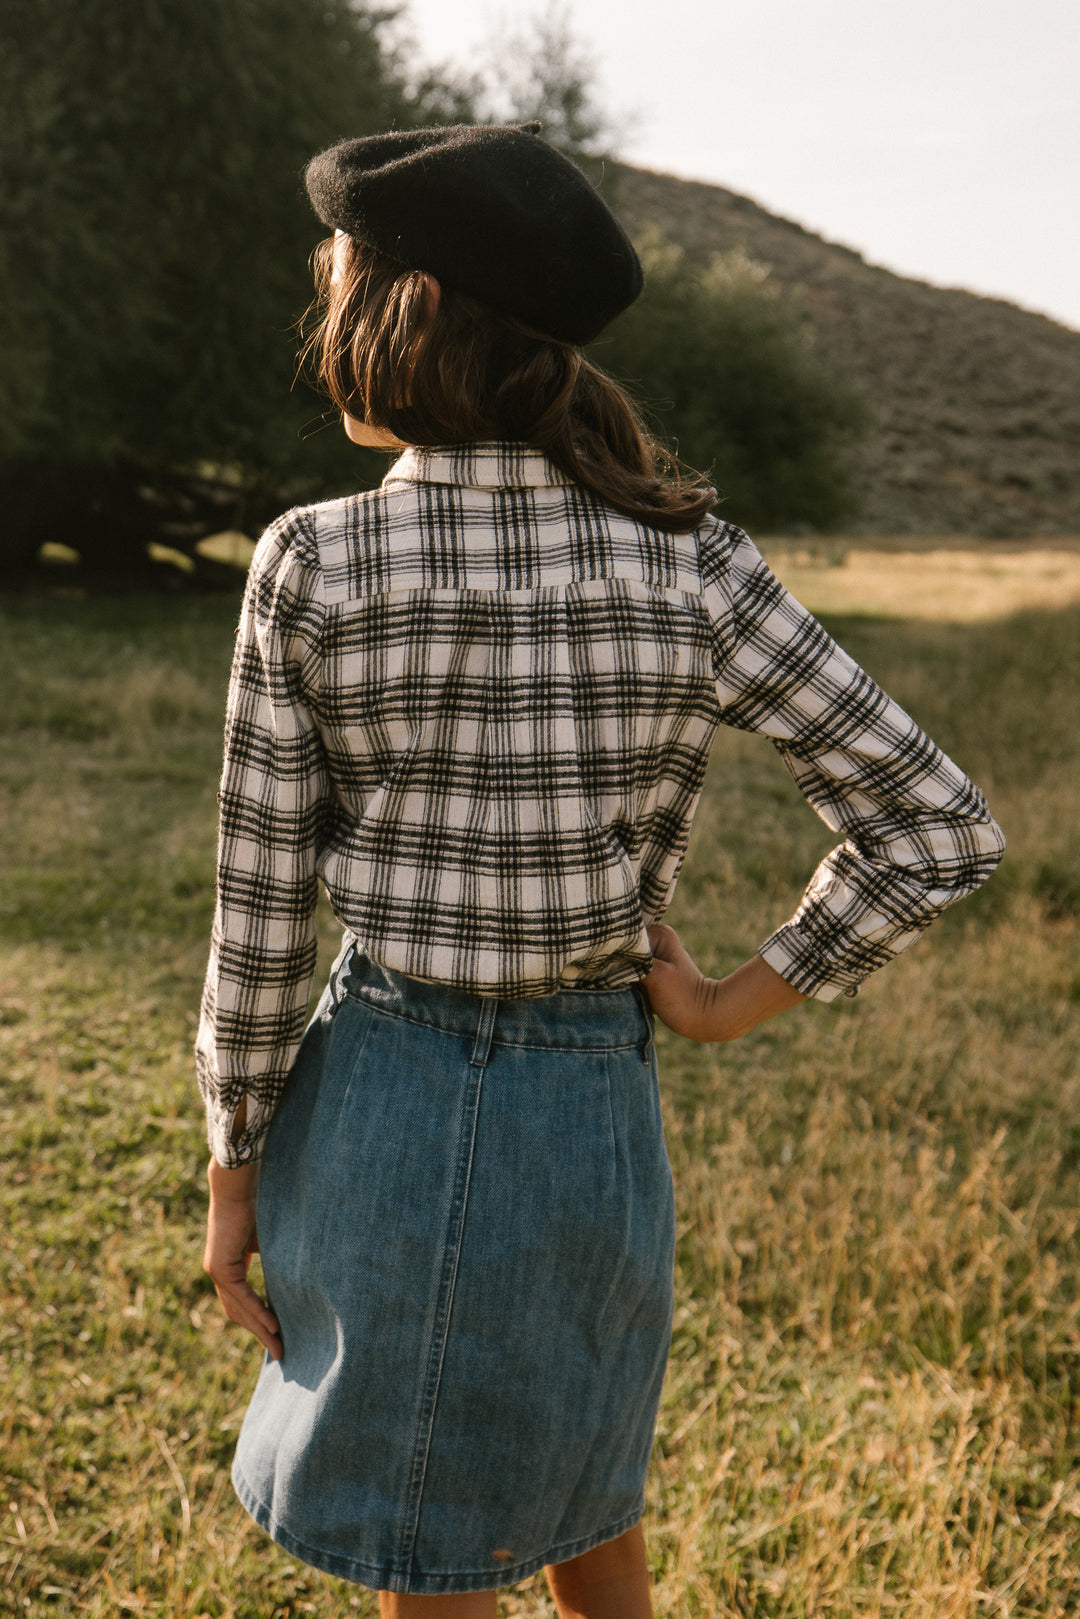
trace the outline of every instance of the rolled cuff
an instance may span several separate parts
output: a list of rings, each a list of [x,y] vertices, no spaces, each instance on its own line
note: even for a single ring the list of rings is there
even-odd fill
[[[757,954],[799,992],[818,1001],[829,1002],[841,996],[854,997],[868,972],[859,972],[839,962],[823,960],[815,943],[789,922],[777,930],[758,947]]]
[[[211,1154],[221,1167],[229,1169],[238,1168],[261,1159],[271,1118],[265,1109],[261,1110],[249,1094],[248,1100],[248,1123],[238,1139],[232,1140],[236,1109],[221,1113],[207,1111],[207,1141]]]

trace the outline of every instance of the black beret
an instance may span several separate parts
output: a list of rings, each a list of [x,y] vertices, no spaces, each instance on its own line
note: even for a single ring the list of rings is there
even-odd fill
[[[576,344],[586,343],[639,295],[643,284],[641,267],[629,239],[591,182],[570,160],[538,137],[539,126],[457,126],[400,131],[342,141],[310,160],[304,178],[315,213],[325,223],[550,336]]]

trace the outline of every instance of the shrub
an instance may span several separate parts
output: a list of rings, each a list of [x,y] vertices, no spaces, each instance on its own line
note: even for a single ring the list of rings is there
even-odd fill
[[[813,354],[796,305],[769,285],[767,269],[739,253],[716,256],[705,266],[692,263],[682,250],[654,233],[637,243],[646,272],[646,289],[640,300],[592,347],[591,358],[631,387],[653,414],[686,463],[710,472],[722,498],[720,514],[747,526],[770,531],[796,523],[822,529],[837,526],[852,513],[853,501],[844,459],[844,446],[860,428],[863,409],[846,383],[829,374]]]

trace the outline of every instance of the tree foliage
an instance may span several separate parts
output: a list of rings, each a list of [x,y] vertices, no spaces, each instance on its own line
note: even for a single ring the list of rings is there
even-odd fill
[[[590,65],[559,6],[493,39],[490,66],[464,78],[415,63],[392,11],[347,0],[4,0],[0,40],[0,494],[8,519],[8,554],[31,556],[42,539],[72,540],[113,560],[144,553],[148,524],[162,539],[209,522],[253,527],[289,496],[319,495],[379,477],[383,463],[348,444],[333,413],[304,385],[293,388],[298,318],[311,296],[307,255],[324,230],[309,208],[300,176],[310,154],[337,139],[390,127],[475,120],[543,121],[545,135],[594,174],[612,125],[595,101]],[[732,513],[748,521],[832,522],[844,507],[836,447],[853,411],[813,363],[786,307],[746,270],[726,261],[701,272],[656,242],[645,245],[650,288],[597,349],[597,358],[663,408],[684,458],[714,467]],[[229,488],[243,496],[229,513]]]
[[[419,121],[432,124],[462,122],[522,124],[539,121],[544,138],[597,178],[605,155],[619,134],[617,122],[596,96],[596,63],[574,34],[568,6],[556,0],[543,11],[495,23],[486,45],[464,70],[448,60],[424,66],[411,76],[404,61],[406,81]]]
[[[313,402],[289,396],[294,347],[288,331],[310,294],[305,258],[321,231],[303,196],[299,173],[311,153],[332,140],[407,119],[408,109],[381,40],[379,15],[345,0],[6,0],[0,55],[0,87],[6,111],[0,130],[0,161],[5,175],[0,264],[0,454],[104,462],[133,457],[152,466],[209,460],[282,477],[296,458],[297,428]]]
[[[767,269],[739,253],[714,257],[706,266],[691,262],[680,248],[653,234],[637,243],[646,274],[646,292],[591,349],[591,358],[628,385],[650,412],[685,463],[710,473],[721,497],[720,512],[735,522],[767,531],[795,523],[823,529],[841,522],[851,513],[850,487],[844,464],[844,446],[861,425],[862,408],[848,386],[821,367],[810,347],[794,304],[769,286]]]
[[[544,137],[594,175],[606,148],[616,131],[610,115],[599,105],[595,92],[595,63],[575,38],[566,5],[555,5],[525,23],[503,28],[492,38],[489,73],[481,78],[480,104],[491,109],[491,115],[509,123],[541,122]]]

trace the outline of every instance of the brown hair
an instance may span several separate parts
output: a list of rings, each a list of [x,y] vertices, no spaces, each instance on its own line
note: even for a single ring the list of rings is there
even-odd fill
[[[351,238],[333,280],[333,237],[318,245],[313,256],[316,325],[305,343],[302,358],[313,357],[318,381],[338,409],[409,444],[430,448],[503,439],[528,442],[543,451],[565,476],[627,515],[663,530],[683,532],[696,528],[717,497],[703,476],[684,472],[675,457],[652,435],[628,394],[570,344],[540,334],[464,294],[443,286],[438,300],[431,297],[425,275]]]

